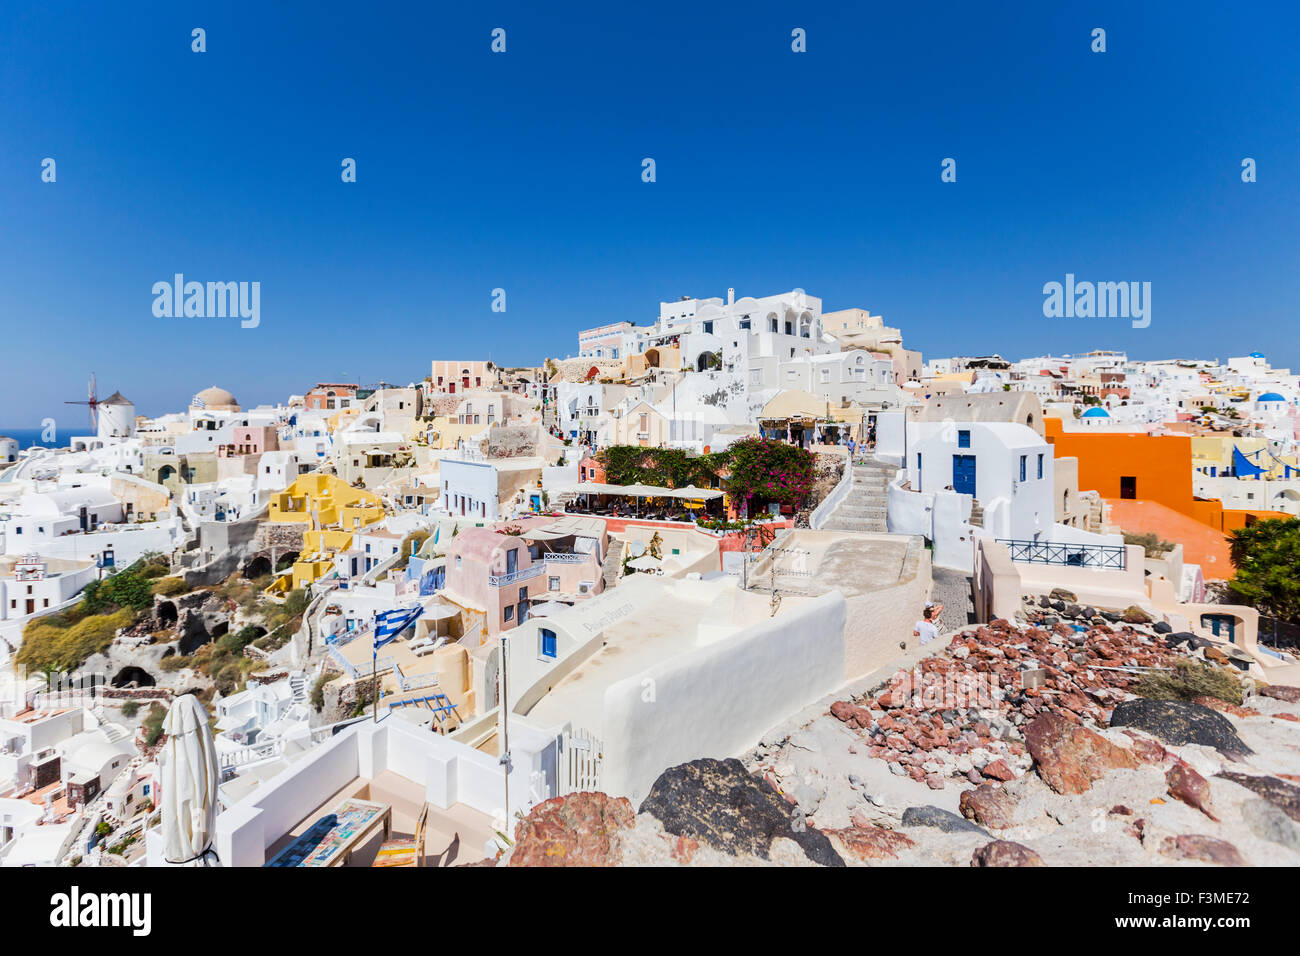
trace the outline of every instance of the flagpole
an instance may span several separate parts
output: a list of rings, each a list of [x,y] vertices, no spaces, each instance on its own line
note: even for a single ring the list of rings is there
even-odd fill
[[[508,637],[503,632],[500,636],[501,652],[501,663],[499,672],[501,685],[502,739],[502,754],[501,761],[504,767],[505,815],[507,839],[510,835],[509,777],[510,767],[508,736],[508,718],[507,651]]]
[[[374,695],[372,706],[372,722],[377,723],[378,694],[377,679],[377,649],[372,634],[372,692]]]

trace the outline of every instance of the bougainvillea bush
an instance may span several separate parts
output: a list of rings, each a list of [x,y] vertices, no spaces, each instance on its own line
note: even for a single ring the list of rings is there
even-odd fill
[[[735,442],[726,451],[729,475],[726,481],[728,494],[736,502],[744,501],[753,503],[774,502],[799,507],[807,497],[814,483],[814,455],[807,450],[773,439],[754,437]]]

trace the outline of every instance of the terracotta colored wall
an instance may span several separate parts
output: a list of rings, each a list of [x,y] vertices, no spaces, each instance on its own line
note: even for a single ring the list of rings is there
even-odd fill
[[[1193,510],[1193,470],[1191,462],[1191,440],[1189,436],[1153,436],[1141,433],[1065,433],[1059,419],[1048,417],[1045,421],[1047,441],[1055,446],[1055,457],[1077,457],[1079,461],[1079,490],[1096,490],[1105,498],[1120,499],[1120,478],[1126,475],[1136,477],[1136,498],[1156,501],[1184,514],[1200,518]]]

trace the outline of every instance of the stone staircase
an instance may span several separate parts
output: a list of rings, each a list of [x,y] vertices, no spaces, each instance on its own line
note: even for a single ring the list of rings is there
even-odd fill
[[[602,573],[605,590],[617,586],[618,581],[621,571],[626,542],[619,539],[611,539],[609,548],[602,565]]]
[[[128,736],[128,732],[117,726],[110,724],[106,724],[101,729],[106,739],[110,742],[115,742],[123,739]]]
[[[895,466],[875,461],[853,464],[852,485],[846,497],[829,516],[823,530],[854,531],[880,533],[887,532],[887,487],[897,470]]]
[[[304,703],[307,699],[308,693],[306,675],[301,671],[295,671],[290,674],[289,682],[292,693],[292,699],[297,703]]]
[[[969,523],[972,527],[983,528],[983,520],[984,514],[982,506],[977,499],[972,499],[972,508]]]

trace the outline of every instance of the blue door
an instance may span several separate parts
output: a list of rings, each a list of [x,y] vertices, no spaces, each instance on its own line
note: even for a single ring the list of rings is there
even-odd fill
[[[554,658],[557,656],[557,645],[556,634],[552,631],[548,629],[541,629],[541,653],[543,657]]]
[[[956,492],[976,497],[976,458],[972,455],[953,455],[953,487]]]
[[[1227,638],[1229,642],[1235,643],[1235,619],[1231,616],[1206,614],[1202,616],[1201,622],[1203,627],[1208,627],[1213,635]]]

